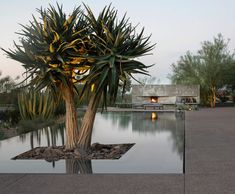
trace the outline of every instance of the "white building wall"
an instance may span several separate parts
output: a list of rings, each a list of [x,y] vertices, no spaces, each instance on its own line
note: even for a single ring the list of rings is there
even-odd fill
[[[195,98],[197,103],[200,103],[200,89],[199,85],[146,85],[144,86],[140,85],[132,85],[132,103],[149,103],[150,101],[150,97],[153,96],[157,96],[158,98],[158,102],[164,104],[175,104],[177,100],[177,99],[185,97],[191,97]]]

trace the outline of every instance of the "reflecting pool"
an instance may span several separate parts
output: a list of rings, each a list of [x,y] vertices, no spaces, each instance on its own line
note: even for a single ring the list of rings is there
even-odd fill
[[[92,143],[97,142],[104,144],[127,143],[135,143],[135,145],[124,155],[118,160],[93,160],[89,161],[81,160],[61,160],[53,162],[48,162],[44,160],[11,160],[12,157],[29,150],[35,147],[42,146],[63,145],[65,141],[64,125],[59,125],[42,129],[5,140],[0,141],[0,173],[79,173],[83,174],[92,173],[183,173],[184,139],[184,114],[181,112],[107,112],[104,113],[97,113],[95,121],[92,139]]]

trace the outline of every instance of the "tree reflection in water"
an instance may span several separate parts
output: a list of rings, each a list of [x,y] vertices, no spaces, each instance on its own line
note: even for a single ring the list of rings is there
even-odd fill
[[[66,173],[69,174],[90,174],[94,173],[92,171],[92,164],[91,160],[85,160],[79,159],[81,160],[73,159],[67,159],[65,160],[66,164]]]
[[[41,137],[43,136],[47,137],[46,138],[47,145],[45,145],[49,147],[51,146],[55,146],[59,143],[56,141],[60,138],[61,140],[60,145],[64,145],[65,141],[64,126],[64,124],[55,124],[57,125],[49,126],[47,127],[42,129],[30,132],[30,143],[31,149],[35,148],[35,142],[34,142],[36,139],[36,144],[38,144],[38,146],[41,146]],[[21,134],[20,136],[20,140],[23,142],[25,142],[28,135],[27,133],[25,134]]]
[[[48,127],[44,128],[40,130],[30,132],[29,136],[31,149],[35,148],[36,143],[37,144],[41,147],[41,136],[45,136],[48,148],[50,146],[59,146],[56,144],[64,145],[65,141],[64,126],[64,124],[58,124]],[[65,160],[66,168],[66,173],[71,174],[92,174],[92,165],[91,160],[85,160],[71,159],[67,159]],[[20,137],[21,141],[24,142],[26,141],[26,138],[28,134],[21,134]],[[51,161],[53,169],[55,166],[55,161]],[[61,142],[58,142],[59,137],[61,140]],[[36,141],[36,142],[33,141],[37,140]]]

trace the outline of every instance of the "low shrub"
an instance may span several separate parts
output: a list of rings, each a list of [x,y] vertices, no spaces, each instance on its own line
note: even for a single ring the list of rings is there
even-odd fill
[[[11,125],[15,125],[19,122],[20,118],[20,114],[18,110],[7,110],[5,111],[0,111],[0,122],[3,123],[8,123],[8,125],[13,126]]]

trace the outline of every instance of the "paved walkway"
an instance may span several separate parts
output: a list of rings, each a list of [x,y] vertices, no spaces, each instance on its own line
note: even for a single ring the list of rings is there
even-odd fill
[[[98,193],[105,194],[113,194],[118,193],[123,194],[127,193],[134,194],[154,193],[165,194],[229,194],[235,194],[235,108],[219,108],[215,109],[202,109],[198,111],[186,113],[186,129],[185,162],[186,174],[114,174],[76,175],[58,174],[54,175],[50,174],[0,174],[0,193],[15,193],[19,194],[48,193],[87,193],[94,194]]]
[[[235,108],[217,108],[215,109],[205,109],[195,112],[188,112],[186,115],[186,145],[185,160],[186,164],[185,185],[185,189],[186,193],[205,194],[226,194],[228,193],[235,194]]]

